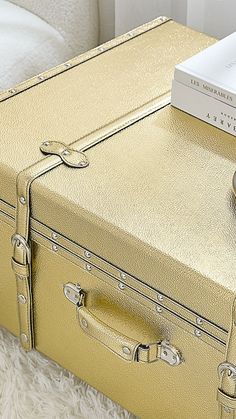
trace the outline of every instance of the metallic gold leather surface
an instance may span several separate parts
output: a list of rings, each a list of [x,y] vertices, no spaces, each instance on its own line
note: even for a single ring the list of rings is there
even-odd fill
[[[1,174],[0,195],[5,201],[15,205],[15,186],[17,174],[42,158],[41,152],[39,148],[42,142],[48,139],[69,144],[122,117],[170,91],[174,65],[213,43],[213,39],[170,21],[141,35],[107,51],[36,86],[2,102],[0,119],[1,133],[0,141],[1,151]],[[14,144],[13,149],[8,144]]]
[[[228,333],[205,319],[201,318],[194,313],[193,312],[191,317],[185,317],[183,313],[184,306],[180,304],[174,304],[172,308],[169,309],[166,305],[167,298],[165,297],[162,302],[156,300],[157,293],[153,293],[155,297],[151,297],[146,292],[148,288],[146,287],[142,288],[137,286],[140,280],[133,283],[129,281],[130,276],[128,275],[124,281],[101,269],[97,266],[90,263],[79,257],[70,250],[64,248],[58,244],[58,242],[52,241],[37,233],[33,229],[32,234],[33,240],[37,243],[61,256],[85,271],[88,271],[97,278],[115,288],[122,289],[122,293],[153,311],[153,312],[175,324],[194,336],[196,336],[196,331],[201,332],[200,336],[197,337],[224,354]]]
[[[169,98],[151,106],[150,110],[142,108],[141,114],[133,117],[133,119],[120,122],[119,126],[111,127],[108,131],[105,136],[91,139],[87,138],[81,142],[83,145],[81,150],[80,141],[73,143],[78,150],[67,146],[63,143],[48,140],[43,142],[40,147],[41,152],[53,158],[43,159],[20,172],[17,177],[16,184],[16,195],[17,199],[16,210],[16,232],[12,238],[13,250],[12,267],[15,273],[17,285],[17,294],[20,331],[20,336],[23,348],[28,351],[33,348],[34,335],[33,326],[33,304],[31,272],[31,247],[29,234],[31,213],[31,194],[32,184],[34,180],[63,163],[70,168],[82,169],[88,166],[89,162],[82,150],[86,150],[124,128],[139,120],[143,117],[156,111],[169,104]]]
[[[34,166],[36,162],[36,173],[38,173],[40,165],[45,165],[38,147],[42,140],[49,138],[63,139],[67,143],[79,138],[83,138],[87,134],[120,118],[142,107],[153,99],[164,95],[169,91],[174,64],[215,41],[201,34],[197,34],[193,31],[171,22],[167,22],[158,27],[123,44],[118,48],[111,49],[87,62],[16,96],[1,103],[2,111],[1,115],[4,119],[1,141],[1,165],[2,181],[0,187],[0,195],[5,201],[15,204],[15,195],[13,185],[16,181],[16,172],[22,172],[23,181],[17,192],[18,198],[25,195],[24,181],[25,169],[32,166],[32,170],[27,170],[29,185],[34,175]],[[33,191],[32,207],[36,217],[45,222],[48,211],[41,217],[41,208],[47,209],[49,205],[44,203],[39,205],[39,211],[34,210],[37,197]],[[18,140],[14,144],[14,153],[10,150],[8,136],[11,132],[11,138],[15,136],[14,129]],[[17,232],[25,228],[25,217],[17,217]],[[60,228],[67,225],[64,215],[60,219]],[[90,73],[97,74],[91,87],[91,78],[86,76]],[[17,108],[26,118],[26,122],[19,118]],[[184,40],[185,48],[179,49],[178,44]],[[63,115],[55,120],[55,115],[60,113],[63,108]],[[171,53],[167,58],[166,50],[171,47]],[[52,209],[53,217],[57,213],[59,209]],[[64,106],[56,107],[62,99]],[[100,111],[96,112],[94,107],[95,102]],[[59,86],[54,86],[58,79],[60,79]],[[130,100],[126,101],[128,91]],[[122,72],[119,66],[122,61]],[[111,86],[115,89],[111,94]],[[42,102],[37,100],[43,96]],[[7,128],[11,123],[11,131]],[[115,97],[115,104],[111,105]],[[14,122],[13,115],[17,115]],[[56,186],[59,183],[57,177]],[[67,191],[69,186],[65,185]],[[60,126],[60,130],[55,129]],[[91,113],[94,117],[90,118]]]
[[[234,239],[235,233],[235,212],[233,195],[231,191],[231,181],[235,168],[236,159],[234,155],[235,141],[234,137],[208,126],[202,122],[170,107],[166,107],[107,140],[86,152],[91,165],[80,172],[61,166],[33,184],[33,214],[53,230],[66,236],[98,255],[148,284],[178,302],[184,301],[186,306],[227,330],[231,320],[231,312],[236,286],[234,279],[234,263],[236,252]],[[46,202],[50,202],[51,211],[45,214]],[[53,195],[53,185],[57,185],[57,194]],[[69,181],[73,175],[74,182]],[[186,289],[192,290],[186,294]]]
[[[212,43],[213,39],[172,22],[168,22],[55,77],[1,103],[1,116],[0,199],[16,207],[15,186],[18,172],[23,174],[18,179],[17,199],[23,196],[29,199],[33,217],[54,231],[89,250],[157,290],[228,331],[232,316],[231,312],[236,290],[234,269],[235,253],[235,208],[230,190],[232,175],[235,170],[235,138],[168,106],[137,122],[87,151],[90,165],[81,171],[61,165],[58,156],[42,157],[39,145],[47,139],[70,144],[97,134],[101,128],[108,128],[156,101],[165,99],[169,94],[174,65]],[[225,354],[189,333],[183,328],[163,317],[135,299],[63,257],[57,252],[33,241],[32,264],[32,290],[34,301],[34,324],[36,348],[85,380],[142,418],[177,419],[216,419],[218,407],[216,397],[218,385],[217,365],[225,361]],[[158,334],[161,340],[169,340],[182,352],[185,362],[176,369],[160,362],[149,364],[128,363],[108,351],[80,330],[74,308],[64,297],[63,286],[68,282],[79,282],[88,295],[88,308],[95,317],[138,342],[155,342]],[[3,240],[0,248],[1,268],[0,320],[2,325],[17,334],[16,289],[11,267],[10,237],[14,233],[8,223],[0,223]],[[24,236],[28,235],[27,211],[17,214],[17,232]],[[18,273],[23,269],[16,257],[12,264]],[[31,201],[28,193],[31,182],[40,173],[41,177],[33,182],[31,189]],[[48,172],[48,163],[52,164],[53,171]],[[25,290],[20,290],[19,302]]]

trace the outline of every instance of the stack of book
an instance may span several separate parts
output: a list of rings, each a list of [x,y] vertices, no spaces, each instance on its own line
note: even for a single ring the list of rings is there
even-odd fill
[[[171,99],[172,105],[194,116],[227,132],[236,136],[236,32],[222,40],[175,67],[174,79],[172,86],[172,97]]]

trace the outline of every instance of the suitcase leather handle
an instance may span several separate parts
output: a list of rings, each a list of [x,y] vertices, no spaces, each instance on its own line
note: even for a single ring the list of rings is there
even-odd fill
[[[134,361],[137,356],[137,350],[140,345],[140,342],[126,336],[112,328],[99,319],[90,311],[84,306],[80,306],[77,310],[79,322],[81,329],[88,335],[93,338],[97,340],[104,346],[117,355],[118,355],[125,360],[130,361]],[[155,352],[153,357],[157,358],[157,354]],[[157,344],[156,347],[157,350]]]
[[[162,360],[173,366],[176,366],[182,363],[183,361],[180,351],[165,340],[159,340],[156,342],[148,344],[144,344],[132,338],[128,337],[106,324],[90,311],[85,305],[85,292],[77,285],[69,283],[64,286],[64,294],[70,301],[76,305],[79,324],[84,333],[85,333],[90,337],[95,339],[108,349],[121,358],[127,361],[152,363],[158,360]]]

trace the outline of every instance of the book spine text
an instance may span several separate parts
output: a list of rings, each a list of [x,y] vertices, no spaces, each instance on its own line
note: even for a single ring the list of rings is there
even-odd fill
[[[210,124],[235,136],[236,136],[236,109],[233,107],[223,103],[218,100],[180,83],[173,79],[172,90],[172,95],[171,102],[173,106],[190,114]]]
[[[176,81],[194,89],[202,93],[210,96],[213,98],[236,108],[236,96],[234,92],[230,92],[218,86],[214,85],[214,84],[195,75],[187,72],[180,68],[176,68],[174,77]]]

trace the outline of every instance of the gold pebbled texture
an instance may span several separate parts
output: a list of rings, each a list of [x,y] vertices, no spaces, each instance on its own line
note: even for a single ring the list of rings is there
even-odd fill
[[[91,165],[80,171],[61,165],[33,182],[31,194],[32,217],[56,232],[81,245],[168,296],[228,331],[235,292],[234,268],[235,252],[235,209],[231,191],[231,182],[235,167],[234,138],[169,106],[162,108],[85,152]],[[218,384],[217,365],[225,360],[224,354],[126,295],[123,291],[111,286],[68,261],[57,252],[33,242],[32,267],[34,326],[36,348],[85,380],[142,418],[179,419],[215,419],[217,415],[216,397]],[[174,65],[214,42],[211,38],[170,21],[124,43],[32,87],[30,83],[19,93],[1,102],[0,171],[1,175],[0,199],[15,207],[16,202],[15,189],[16,177],[19,172],[45,158],[39,148],[43,141],[50,140],[70,144],[98,131],[103,127],[117,124],[122,117],[132,115],[144,106],[166,99],[170,91]],[[173,369],[159,361],[151,365],[128,364],[85,335],[79,328],[75,307],[63,296],[63,285],[68,282],[80,283],[88,295],[88,306],[95,316],[138,342],[167,339],[182,351],[185,362]],[[11,268],[10,238],[13,232],[12,225],[1,220],[1,237],[0,258],[4,260],[0,268],[0,323],[18,335],[15,280]]]

